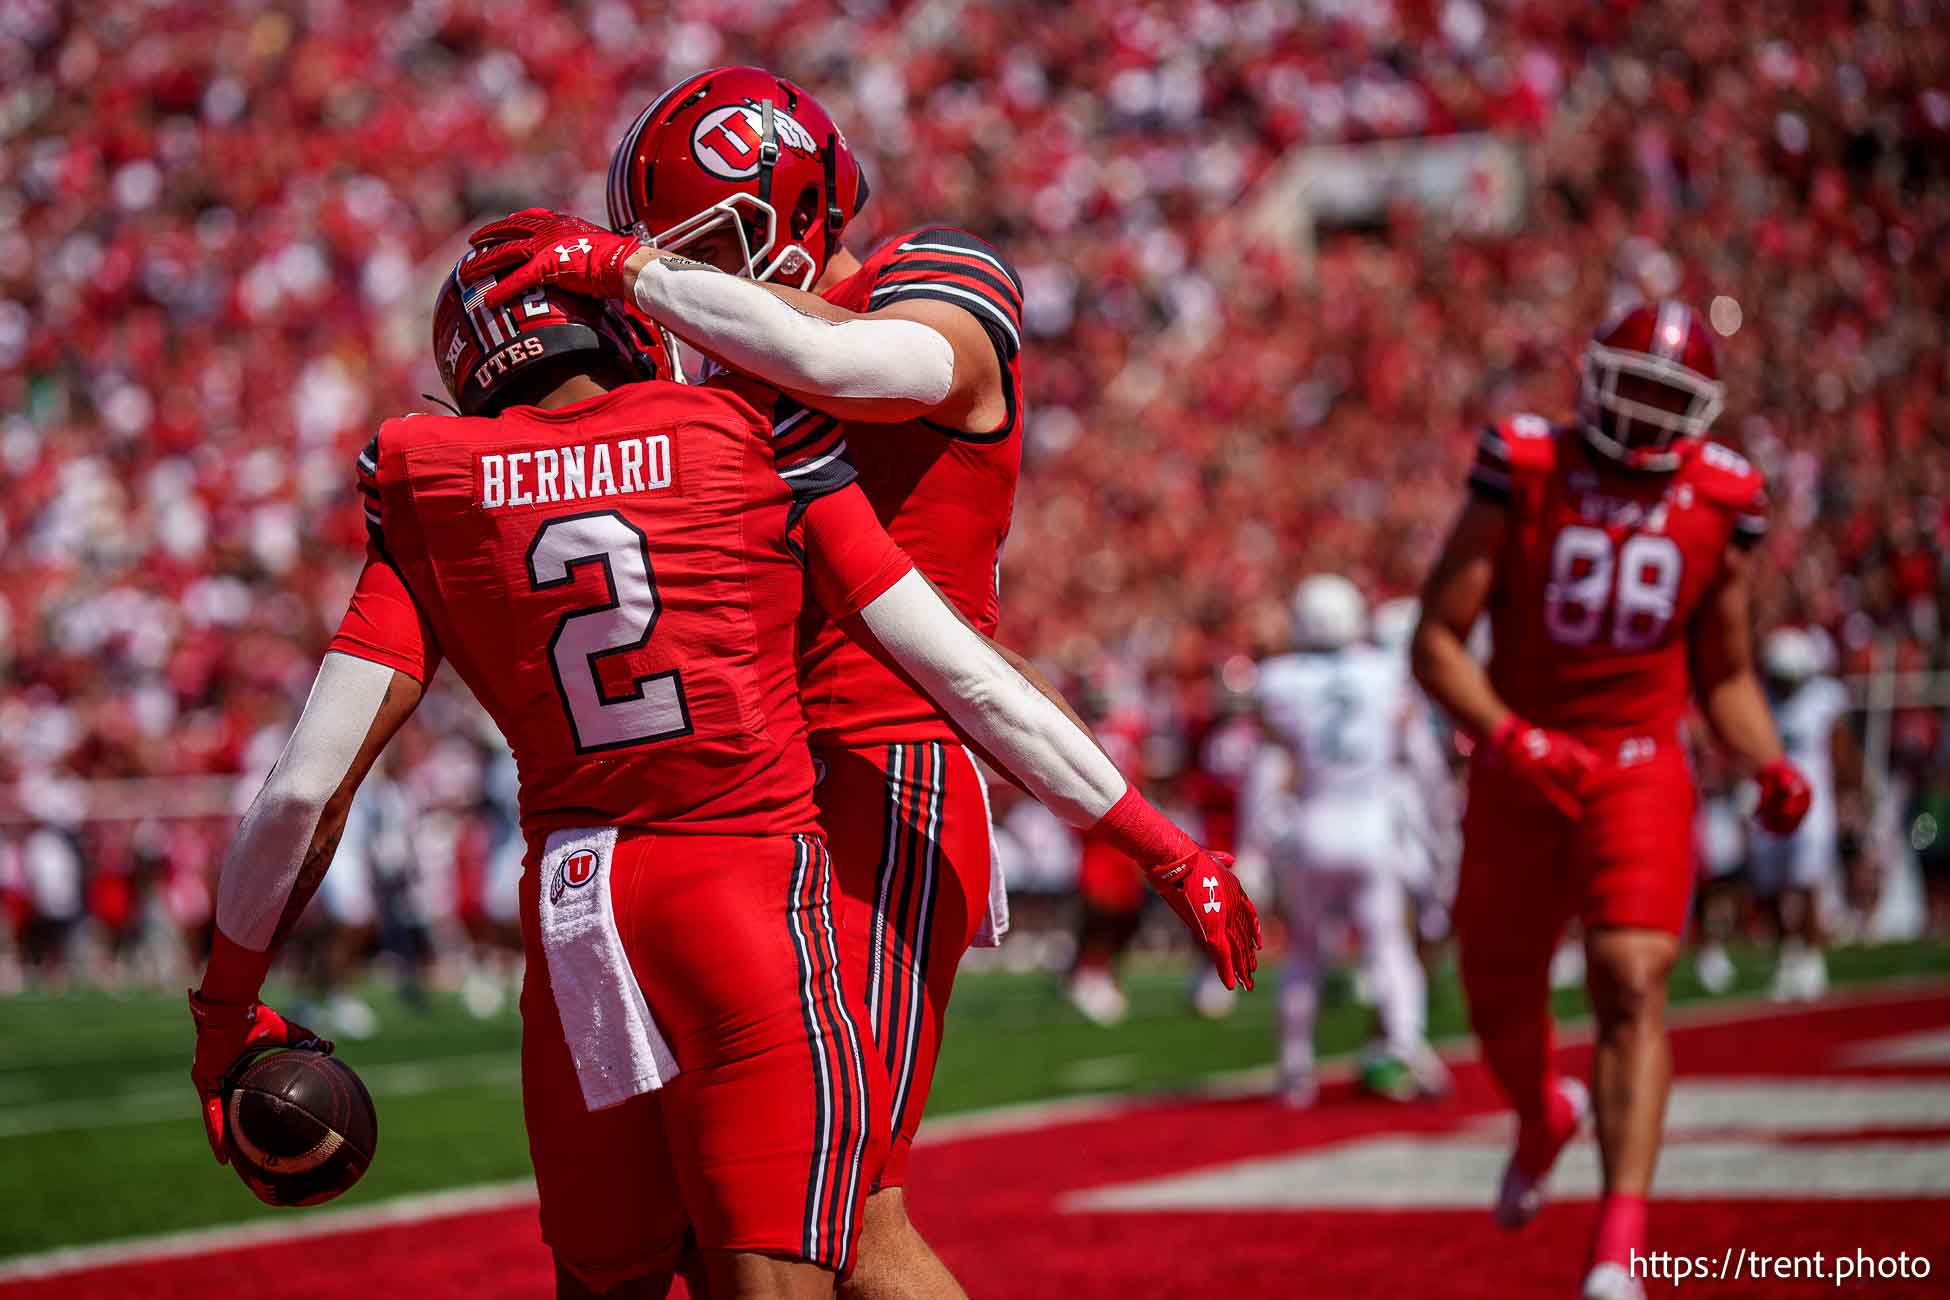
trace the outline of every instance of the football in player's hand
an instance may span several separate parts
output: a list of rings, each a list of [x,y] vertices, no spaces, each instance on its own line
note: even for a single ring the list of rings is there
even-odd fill
[[[295,1048],[266,1055],[248,1065],[225,1096],[226,1134],[231,1166],[259,1200],[274,1206],[306,1206],[333,1199],[353,1186],[369,1166],[377,1147],[377,1116],[371,1097],[355,1072],[338,1057]]]

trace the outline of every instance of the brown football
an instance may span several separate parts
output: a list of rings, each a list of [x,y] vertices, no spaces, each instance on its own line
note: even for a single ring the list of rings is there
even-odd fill
[[[377,1113],[368,1091],[351,1067],[332,1055],[297,1049],[269,1054],[248,1065],[226,1097],[226,1140],[233,1169],[259,1199],[273,1206],[305,1206],[333,1199],[354,1185],[371,1163],[377,1144]]]

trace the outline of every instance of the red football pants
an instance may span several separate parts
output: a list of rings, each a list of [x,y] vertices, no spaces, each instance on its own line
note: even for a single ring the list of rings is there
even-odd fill
[[[940,1051],[942,1030],[957,970],[987,911],[991,861],[990,829],[985,792],[972,759],[959,743],[923,741],[845,749],[815,749],[816,798],[838,878],[841,931],[849,946],[843,965],[889,1080],[887,1116],[891,1143],[879,1185],[903,1186],[911,1144],[924,1113]]]
[[[690,1228],[703,1248],[762,1252],[808,1260],[844,1274],[850,1265],[864,1198],[885,1155],[884,1076],[848,996],[832,906],[832,864],[818,836],[724,837],[624,833],[608,849],[564,859],[553,835],[546,850],[532,849],[522,883],[522,923],[528,958],[521,1004],[523,1102],[539,1193],[543,1237],[561,1262],[594,1288],[671,1268]],[[592,1088],[606,1096],[643,1087],[621,1039],[656,1038],[678,1069],[662,1087],[592,1111],[587,1104]],[[550,918],[578,902],[577,892],[601,905],[587,930],[565,937]],[[647,1010],[653,1032],[635,1037],[623,1032],[632,1004]]]
[[[1579,820],[1560,815],[1527,784],[1480,751],[1471,769],[1463,853],[1454,915],[1463,982],[1473,1025],[1493,1069],[1525,1124],[1541,1122],[1548,1104],[1553,1033],[1549,1013],[1549,965],[1570,918],[1580,917],[1587,931],[1610,927],[1661,930],[1677,935],[1684,929],[1694,877],[1693,815],[1696,795],[1689,764],[1676,742],[1667,742],[1638,763],[1603,768]]]

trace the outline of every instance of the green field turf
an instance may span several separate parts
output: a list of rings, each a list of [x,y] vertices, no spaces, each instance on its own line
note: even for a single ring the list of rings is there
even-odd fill
[[[182,998],[75,993],[0,999],[0,1205],[0,1257],[68,1245],[287,1214],[261,1206],[230,1173],[214,1166],[203,1140],[186,1072],[192,1038]],[[1266,1064],[1272,1057],[1273,990],[1267,982],[1229,1020],[1213,1023],[1188,1014],[1183,970],[1146,968],[1131,975],[1132,1016],[1116,1029],[1100,1029],[1081,1020],[1048,977],[990,972],[967,974],[960,983],[930,1114],[1086,1093],[1167,1089],[1214,1073]],[[435,995],[423,1011],[411,1011],[383,985],[369,991],[383,1025],[377,1037],[340,1048],[367,1081],[381,1110],[381,1143],[373,1169],[341,1205],[526,1175],[528,1168],[516,1077],[517,1020],[512,1009],[487,1022],[468,1017],[453,996]],[[1831,969],[1838,983],[1950,973],[1950,945],[1899,945],[1835,953]],[[1354,1049],[1365,1034],[1369,1012],[1342,996],[1323,1009],[1321,1046],[1330,1055]],[[1431,1019],[1437,1036],[1460,1032],[1463,1011],[1453,978],[1436,980]],[[1740,954],[1742,993],[1762,987],[1770,971],[1766,957]],[[1674,984],[1682,1001],[1701,996],[1688,968]],[[1557,999],[1561,1015],[1577,1015],[1583,999],[1573,992]]]

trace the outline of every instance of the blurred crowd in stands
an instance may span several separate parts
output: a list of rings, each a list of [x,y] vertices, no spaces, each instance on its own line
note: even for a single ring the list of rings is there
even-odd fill
[[[113,937],[160,913],[193,930],[235,809],[182,778],[255,778],[275,756],[362,556],[351,459],[375,423],[439,391],[424,328],[434,285],[477,220],[536,202],[602,216],[601,177],[614,139],[658,88],[703,65],[757,61],[820,93],[870,168],[876,196],[848,239],[858,249],[928,219],[968,226],[1010,254],[1025,281],[1030,419],[1023,486],[1002,576],[1005,638],[1042,658],[1182,801],[1222,808],[1224,776],[1200,743],[1286,631],[1285,597],[1307,571],[1346,571],[1378,599],[1413,590],[1457,506],[1476,425],[1523,408],[1568,415],[1582,338],[1623,297],[1672,292],[1710,309],[1730,396],[1719,430],[1767,471],[1776,497],[1759,618],[1825,628],[1844,671],[1947,668],[1941,613],[1950,543],[1950,12],[1937,0],[1813,0],[1792,6],[1648,0],[1087,0],[1080,2],[705,0],[651,16],[620,0],[276,4],[229,0],[17,0],[0,8],[0,765],[0,894],[29,948],[90,912]],[[1485,236],[1460,215],[1399,206],[1360,226],[1282,240],[1240,220],[1262,180],[1300,148],[1479,131],[1510,141],[1526,171],[1519,231]],[[429,825],[444,817],[449,908],[504,826],[490,787],[496,745],[473,707],[452,690],[425,708],[387,763],[387,779]],[[1890,751],[1906,802],[1950,802],[1944,711],[1899,709]]]

